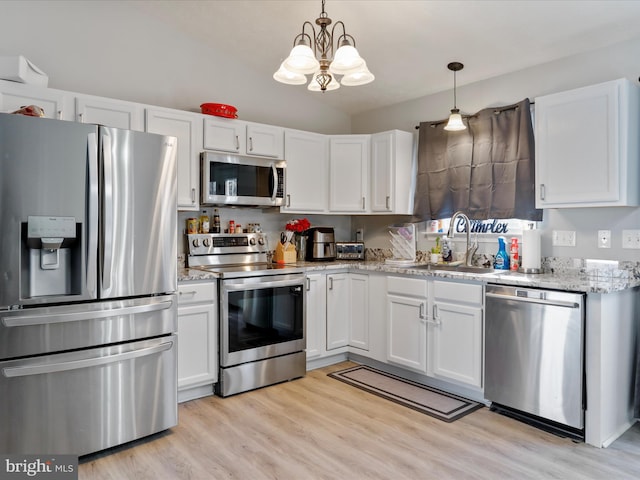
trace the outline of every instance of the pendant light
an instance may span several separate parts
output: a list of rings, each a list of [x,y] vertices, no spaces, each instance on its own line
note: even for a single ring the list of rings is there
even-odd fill
[[[451,112],[448,122],[444,129],[448,131],[459,131],[467,129],[463,122],[456,103],[456,72],[462,70],[464,66],[461,62],[452,62],[447,65],[448,69],[454,72],[454,107]]]
[[[341,84],[347,86],[357,86],[367,84],[373,81],[375,77],[368,69],[364,60],[359,54],[355,47],[355,39],[350,35],[346,34],[344,23],[339,21],[329,28],[332,23],[325,10],[325,0],[322,0],[322,10],[315,23],[319,28],[318,33],[309,20],[303,23],[302,32],[294,38],[294,46],[289,55],[282,63],[278,71],[273,75],[274,79],[282,83],[294,85],[303,84],[307,81],[306,75],[312,76],[307,90],[323,92],[338,89]],[[339,82],[337,75],[342,76]]]

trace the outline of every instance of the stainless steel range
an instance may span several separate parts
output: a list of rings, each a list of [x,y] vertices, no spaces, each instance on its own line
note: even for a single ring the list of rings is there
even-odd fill
[[[223,397],[304,376],[306,370],[305,337],[305,278],[303,269],[292,265],[273,264],[268,262],[266,237],[260,233],[240,234],[187,234],[189,249],[188,266],[216,273],[219,277],[220,365],[219,382],[216,387],[216,393]]]

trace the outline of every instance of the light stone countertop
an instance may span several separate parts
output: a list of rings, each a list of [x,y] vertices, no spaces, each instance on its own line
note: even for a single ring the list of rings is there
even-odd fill
[[[443,278],[478,281],[488,283],[589,293],[610,293],[640,287],[640,278],[634,275],[622,274],[618,271],[611,271],[593,274],[588,274],[578,271],[557,271],[552,273],[532,274],[526,274],[508,271],[504,272],[484,274],[439,270],[416,269],[411,266],[393,266],[380,261],[333,261],[329,262],[297,262],[296,267],[302,267],[307,272],[337,271],[344,270],[377,272],[418,276],[422,277]],[[196,269],[179,266],[178,271],[178,282],[209,280],[218,278],[217,274]]]

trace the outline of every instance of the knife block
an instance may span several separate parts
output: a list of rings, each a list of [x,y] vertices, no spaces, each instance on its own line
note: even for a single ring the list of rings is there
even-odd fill
[[[288,243],[286,247],[282,243],[278,243],[276,247],[273,259],[274,263],[283,263],[281,264],[290,263],[296,263],[297,258],[297,253],[294,244]]]

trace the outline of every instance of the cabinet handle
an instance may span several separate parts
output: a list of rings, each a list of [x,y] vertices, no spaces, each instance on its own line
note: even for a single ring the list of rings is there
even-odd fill
[[[329,277],[329,290],[333,290],[333,278],[331,277]]]
[[[184,295],[194,295],[198,292],[194,290],[195,291],[179,291],[179,295],[181,296]]]
[[[291,194],[287,194],[286,197],[287,197],[287,201],[286,206],[289,207],[291,206],[290,195]]]
[[[78,121],[81,123],[83,123],[83,113],[81,112],[82,113],[78,113]]]
[[[57,117],[58,119],[62,119],[62,110],[58,110],[57,113]]]
[[[306,290],[309,291],[310,291],[311,284],[310,283],[310,279],[308,276],[306,279]]]
[[[540,184],[540,198],[541,200],[545,200],[545,184]]]
[[[249,137],[249,151],[253,151],[253,148],[252,137]]]
[[[365,210],[365,198],[363,195],[362,200],[362,210]]]
[[[236,144],[236,150],[239,150],[240,148],[239,140],[239,136],[237,135],[235,136]]]
[[[388,196],[386,196],[386,209],[389,210],[390,208],[390,197]]]
[[[191,200],[193,204],[195,204],[196,194],[195,188],[192,188],[191,191]]]
[[[427,318],[425,314],[425,304],[423,303],[421,303],[419,309],[419,318],[422,320],[426,320]]]

